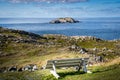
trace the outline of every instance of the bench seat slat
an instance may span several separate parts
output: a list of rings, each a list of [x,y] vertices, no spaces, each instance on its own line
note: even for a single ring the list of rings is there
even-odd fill
[[[54,60],[56,61],[49,61],[46,63],[58,62],[56,63],[63,62],[77,62],[82,60],[70,60],[72,61],[68,60],[63,60],[65,61],[61,60],[63,61],[58,61]]]
[[[56,68],[67,67],[72,67],[79,66],[79,64],[68,64],[66,65],[57,65]],[[52,64],[51,66],[46,66],[46,69],[51,69],[52,68]]]
[[[82,62],[83,59],[81,58],[76,58],[72,59],[63,59],[51,60],[47,61],[46,69],[51,69],[53,67],[53,63],[54,63],[56,68],[66,67],[70,67],[79,66]],[[89,58],[84,58],[85,63],[87,63]],[[81,66],[82,66],[82,65],[81,64]]]
[[[82,62],[78,62],[76,63],[56,63],[55,66],[60,65],[73,65],[80,64]],[[50,66],[54,64],[52,64],[47,64],[47,66]]]
[[[47,62],[59,61],[73,61],[78,60],[82,60],[82,58],[75,58],[73,59],[62,59],[50,60]],[[85,62],[87,59],[87,62],[89,58],[84,58]]]
[[[72,61],[66,62],[62,61],[64,62],[55,62],[56,65],[61,64],[72,64],[77,63],[81,63],[83,61],[74,61],[70,62]],[[48,63],[46,64],[48,65],[52,65],[54,63],[52,62]]]

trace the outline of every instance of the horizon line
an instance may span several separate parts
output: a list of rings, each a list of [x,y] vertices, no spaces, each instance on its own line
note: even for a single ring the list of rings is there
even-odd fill
[[[118,17],[114,16],[116,17],[112,16],[113,17],[108,16],[104,17],[106,16],[98,17],[77,17],[65,16],[65,17],[78,18],[120,18],[120,16]],[[0,17],[1,18],[65,18],[63,17]]]

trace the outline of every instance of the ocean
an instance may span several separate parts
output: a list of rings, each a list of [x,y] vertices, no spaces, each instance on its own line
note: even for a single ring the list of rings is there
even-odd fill
[[[0,26],[3,27],[13,29],[24,30],[30,32],[36,33],[41,35],[46,34],[60,34],[68,36],[92,36],[107,40],[111,40],[120,39],[120,18],[75,18],[75,19],[80,21],[80,23],[71,23],[55,24],[50,24],[49,22],[54,19],[52,18],[0,18]]]

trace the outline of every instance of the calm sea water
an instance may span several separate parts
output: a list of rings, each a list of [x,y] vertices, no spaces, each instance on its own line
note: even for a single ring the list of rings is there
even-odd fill
[[[74,23],[70,24],[72,23],[58,24],[49,24],[49,21],[53,20],[49,18],[0,18],[0,26],[8,28],[23,30],[36,33],[41,35],[46,34],[62,34],[68,36],[93,36],[98,37],[103,39],[108,40],[120,39],[120,18],[82,18],[76,19],[82,22],[78,23]]]

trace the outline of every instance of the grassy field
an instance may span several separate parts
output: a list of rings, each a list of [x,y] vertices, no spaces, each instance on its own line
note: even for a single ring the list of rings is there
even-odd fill
[[[62,77],[58,80],[120,80],[120,75],[119,77],[120,71],[120,40],[112,41],[101,40],[93,39],[84,39],[86,40],[71,38],[66,36],[58,35],[49,35],[41,36],[36,34],[18,30],[6,29],[0,27],[0,68],[4,67],[8,67],[13,66],[22,67],[28,64],[36,64],[39,68],[39,70],[34,72],[22,71],[24,72],[12,72],[0,73],[0,80],[56,80],[56,78],[53,78],[55,77],[51,75],[49,70],[40,70],[40,68],[46,64],[47,60],[59,59],[70,58],[77,58],[90,57],[91,55],[102,56],[104,59],[104,63],[99,63],[95,64],[91,67],[87,67],[90,68],[91,68],[92,74],[86,74],[81,71],[82,72],[77,72],[73,69],[62,70],[58,70],[58,74]],[[87,51],[87,53],[85,54],[81,54],[79,51],[81,50],[70,50],[70,47],[74,45],[77,46],[77,47],[86,49]],[[95,51],[92,49],[96,48],[96,50]]]
[[[102,66],[97,65],[99,66],[92,66],[92,70],[90,71],[94,72],[90,74],[88,73],[83,73],[82,71],[78,72],[77,73],[74,69],[70,68],[72,69],[61,70],[57,70],[59,75],[61,76],[59,80],[120,80],[120,75],[119,77],[120,71],[120,62],[115,62],[117,61],[113,60],[109,63],[105,63],[99,64]],[[22,72],[14,72],[0,73],[0,80],[58,80],[55,77],[50,74],[49,70],[38,70],[40,71],[30,72],[26,71]],[[116,60],[120,60],[119,58]]]

